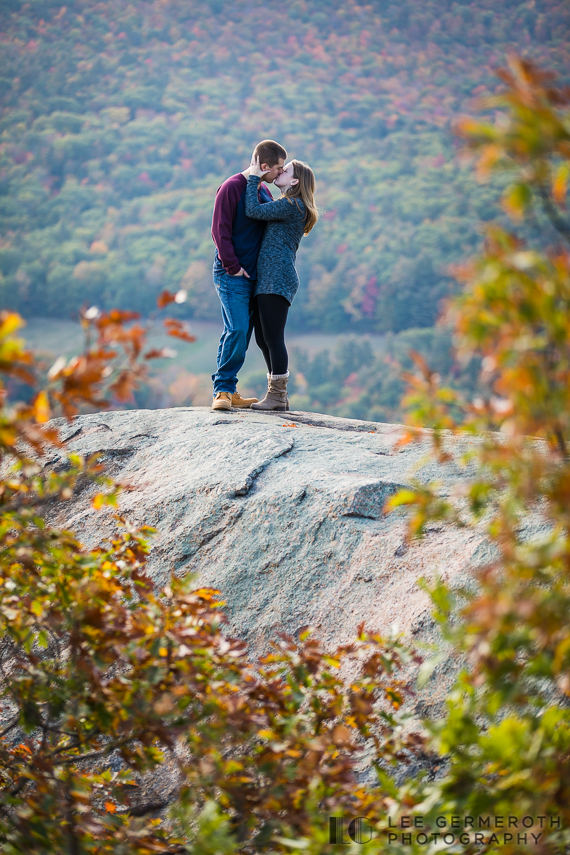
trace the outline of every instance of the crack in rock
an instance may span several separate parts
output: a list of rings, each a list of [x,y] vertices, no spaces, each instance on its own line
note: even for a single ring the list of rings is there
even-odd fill
[[[131,456],[137,452],[137,448],[130,446],[125,447],[113,447],[101,449],[90,453],[94,456],[102,458],[108,457],[115,458],[126,458]]]
[[[65,443],[67,443],[80,436],[83,438],[90,434],[103,430],[111,432],[113,431],[106,423],[99,423],[95,425],[86,427],[81,426],[61,440]]]
[[[177,571],[178,570],[195,556],[202,548],[221,535],[227,532],[227,524],[225,521],[224,524],[219,527],[208,532],[196,543],[194,547],[182,555],[175,558],[174,561]],[[232,523],[235,523],[241,514],[240,512],[237,516],[232,519]]]
[[[277,450],[262,462],[248,474],[243,484],[228,493],[228,498],[234,498],[247,496],[251,491],[258,477],[276,460],[292,451],[294,447],[294,443],[292,439],[287,442],[283,448]]]

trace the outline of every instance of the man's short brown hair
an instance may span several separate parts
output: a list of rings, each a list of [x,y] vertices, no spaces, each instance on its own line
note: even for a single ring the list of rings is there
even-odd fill
[[[281,145],[274,141],[268,139],[260,142],[256,145],[254,152],[254,157],[259,156],[260,160],[260,165],[264,163],[268,166],[272,167],[276,165],[280,159],[286,160],[287,156],[287,152]]]

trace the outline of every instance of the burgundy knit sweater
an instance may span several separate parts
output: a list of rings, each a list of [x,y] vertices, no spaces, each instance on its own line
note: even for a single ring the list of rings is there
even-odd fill
[[[257,259],[265,230],[265,222],[249,218],[245,212],[245,199],[247,179],[239,172],[227,179],[218,189],[215,200],[212,225],[212,235],[216,248],[214,264],[214,275],[225,272],[231,275],[237,274],[242,266],[253,280],[257,279]],[[261,203],[274,201],[266,185],[260,183],[258,198]]]

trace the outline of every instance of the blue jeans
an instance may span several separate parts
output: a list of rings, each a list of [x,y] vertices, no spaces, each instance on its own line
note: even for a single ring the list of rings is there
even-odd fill
[[[245,360],[247,350],[253,329],[251,303],[255,282],[244,276],[232,276],[226,273],[214,274],[214,284],[220,300],[224,328],[219,344],[217,356],[217,371],[212,376],[214,396],[219,392],[235,392],[237,384],[237,375]]]

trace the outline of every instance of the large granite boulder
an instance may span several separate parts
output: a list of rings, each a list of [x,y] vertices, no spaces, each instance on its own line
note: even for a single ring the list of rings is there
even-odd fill
[[[384,632],[394,624],[417,641],[437,641],[428,596],[417,585],[418,578],[465,581],[468,568],[487,552],[484,539],[472,531],[433,526],[423,541],[406,546],[404,511],[385,515],[383,509],[387,496],[416,478],[423,482],[438,480],[441,491],[449,493],[466,474],[458,463],[438,464],[431,453],[428,434],[423,442],[397,447],[403,427],[301,413],[213,412],[206,408],[181,408],[165,410],[109,412],[80,416],[71,423],[59,422],[66,450],[97,455],[111,476],[129,486],[121,495],[121,512],[132,524],[156,527],[148,567],[158,585],[165,582],[170,571],[197,574],[197,584],[218,587],[227,603],[230,631],[246,640],[253,656],[265,652],[279,631],[294,634],[304,625],[312,625],[328,646],[349,640],[362,620],[371,631]],[[73,530],[87,546],[115,532],[114,510],[94,510],[90,502],[96,487],[88,485],[71,500],[57,505],[50,514],[52,523]],[[447,666],[422,702],[421,712],[437,712],[454,669]],[[458,452],[475,440],[467,437],[453,441]],[[58,468],[64,461],[55,453],[45,465]]]

